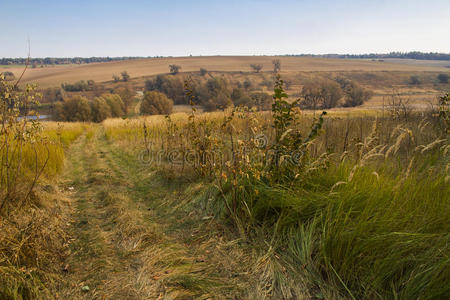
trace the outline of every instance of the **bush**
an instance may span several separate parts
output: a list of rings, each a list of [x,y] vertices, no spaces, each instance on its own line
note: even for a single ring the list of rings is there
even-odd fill
[[[442,73],[438,75],[438,79],[439,83],[448,83],[449,81],[449,75],[444,73]]]
[[[250,79],[246,79],[243,84],[243,87],[247,90],[251,88],[253,84],[251,80]]]
[[[101,122],[106,119],[112,116],[111,112],[111,108],[107,103],[105,99],[101,97],[95,97],[91,103],[91,107],[92,121],[95,122]]]
[[[80,96],[75,97],[71,98],[66,101],[62,103],[58,103],[56,106],[56,118],[61,121],[76,122],[80,121],[83,122],[87,122],[91,121],[91,107],[87,98]]]
[[[171,114],[173,107],[173,101],[164,94],[160,92],[154,91],[147,91],[144,95],[141,105],[140,109],[140,113],[143,115]]]
[[[87,82],[83,80],[79,81],[74,83],[75,84],[64,83],[60,86],[62,87],[64,91],[75,92],[85,91],[89,91],[93,90],[95,86],[95,82],[92,80],[88,80]]]
[[[65,97],[66,99],[66,94],[64,90],[60,88],[48,88],[44,90],[42,94],[42,103],[52,103],[64,101]]]
[[[266,110],[270,110],[272,105],[273,99],[273,98],[270,94],[263,92],[255,92],[250,95],[251,100],[252,98],[253,103],[257,108],[258,110],[262,111]]]
[[[419,77],[415,75],[414,75],[410,77],[410,84],[414,85],[418,85],[421,84],[421,81]]]
[[[345,99],[343,105],[345,107],[353,107],[361,105],[365,102],[369,100],[373,95],[373,92],[369,90],[365,89],[359,85],[355,83],[350,83],[344,90],[345,95]]]
[[[114,74],[112,77],[114,82],[119,82],[120,81],[120,77],[119,76]]]
[[[201,76],[205,76],[206,75],[208,71],[204,68],[200,68],[200,74]]]
[[[361,105],[368,100],[373,96],[373,92],[364,88],[355,82],[341,77],[336,78],[336,80],[340,85],[343,91],[344,91],[345,97],[343,105],[345,107],[353,107]]]
[[[126,82],[130,79],[130,75],[126,72],[128,71],[124,71],[121,73],[122,79],[125,83]]]
[[[171,65],[169,65],[170,73],[174,75],[178,74],[180,69],[181,69],[181,66],[173,64]]]
[[[263,66],[262,64],[250,64],[250,66],[255,73],[259,73],[262,70]]]
[[[0,73],[0,75],[3,75],[4,80],[7,81],[11,81],[15,79],[15,77],[14,73],[13,73],[9,71],[5,71],[5,72]]]

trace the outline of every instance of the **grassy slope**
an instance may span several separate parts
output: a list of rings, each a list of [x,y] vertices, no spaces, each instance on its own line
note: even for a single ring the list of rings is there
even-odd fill
[[[118,75],[126,69],[132,78],[147,76],[163,73],[168,73],[168,64],[177,64],[181,66],[183,72],[190,72],[197,71],[202,67],[212,71],[251,71],[250,64],[263,64],[263,71],[272,70],[272,61],[275,57],[265,56],[213,56],[209,57],[187,57],[143,59],[81,65],[71,65],[63,68],[55,67],[29,69],[23,79],[23,83],[32,82],[37,83],[42,87],[58,86],[62,83],[91,79],[97,82],[111,81],[113,73]],[[448,72],[448,68],[440,66],[407,64],[399,64],[387,62],[378,62],[359,60],[329,59],[304,57],[276,57],[281,60],[282,72],[313,71],[425,71]],[[22,67],[8,69],[17,75],[21,73]]]

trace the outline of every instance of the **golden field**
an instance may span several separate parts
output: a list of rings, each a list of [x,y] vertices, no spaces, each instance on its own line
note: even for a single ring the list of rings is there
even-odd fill
[[[415,72],[450,72],[443,64],[432,64],[428,63],[422,64],[389,62],[385,61],[353,60],[304,57],[245,56],[211,56],[209,57],[192,57],[158,58],[139,59],[104,63],[96,63],[80,65],[48,66],[42,68],[28,69],[22,80],[23,83],[37,83],[41,88],[58,86],[62,83],[89,79],[99,82],[111,81],[113,73],[119,76],[121,72],[126,70],[130,75],[131,79],[164,73],[168,73],[168,64],[176,64],[182,67],[181,72],[192,72],[197,71],[201,68],[205,68],[209,71],[238,72],[251,72],[250,64],[263,64],[263,71],[272,71],[272,60],[276,58],[281,60],[282,69],[280,73],[305,72],[356,71],[392,71]],[[18,77],[23,70],[23,66],[14,66],[1,68],[12,72]]]

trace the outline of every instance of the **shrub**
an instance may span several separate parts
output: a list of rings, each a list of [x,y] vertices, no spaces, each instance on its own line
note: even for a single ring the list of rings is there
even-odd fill
[[[140,113],[144,115],[169,114],[172,112],[173,106],[173,101],[164,94],[160,92],[154,91],[147,91],[144,95],[141,105],[140,109]]]
[[[263,66],[262,64],[250,64],[250,66],[255,73],[259,73],[262,70]]]
[[[415,75],[414,75],[410,77],[410,81],[409,83],[413,85],[417,85],[421,84],[421,81],[419,77]]]
[[[180,69],[181,69],[181,66],[173,64],[171,64],[170,66],[169,64],[170,73],[174,75],[178,74]]]
[[[56,107],[57,114],[56,118],[61,121],[75,122],[79,121],[83,122],[87,122],[91,121],[91,108],[88,99],[84,97],[80,96],[76,96],[67,100],[62,103],[58,103]]]
[[[250,97],[252,99],[253,103],[257,108],[258,110],[262,111],[266,110],[270,110],[272,105],[273,99],[271,95],[267,93],[263,92],[255,92],[251,94]]]
[[[439,83],[443,83],[444,84],[449,82],[449,75],[445,73],[440,73],[442,74],[439,74],[437,78],[438,78]]]
[[[105,99],[101,97],[95,97],[91,103],[91,107],[92,121],[95,122],[101,122],[106,119],[112,116],[111,112],[111,108],[107,103]]]
[[[243,85],[243,87],[247,90],[251,88],[253,84],[251,80],[247,78],[244,82]]]
[[[128,71],[123,71],[124,72],[121,72],[122,79],[125,83],[126,82],[130,79],[130,75],[126,72]]]
[[[201,76],[205,76],[206,75],[208,71],[204,68],[200,68],[200,74]]]
[[[346,86],[344,90],[345,95],[345,99],[343,105],[345,107],[353,107],[361,105],[365,102],[369,100],[373,95],[373,92],[364,88],[356,83],[353,82]]]
[[[64,90],[60,88],[48,88],[43,91],[42,101],[40,102],[47,103],[52,103],[64,101],[65,97],[66,99],[66,94]]]
[[[0,73],[0,75],[3,75],[3,79],[6,81],[11,81],[15,79],[15,77],[14,73],[13,73],[9,71],[5,71],[5,72]]]
[[[120,77],[119,76],[114,74],[112,77],[114,82],[119,82],[120,81]]]
[[[95,82],[92,80],[88,80],[87,82],[83,80],[79,81],[74,83],[75,84],[64,83],[60,86],[66,91],[73,92],[85,91],[89,91],[93,90],[95,86]]]

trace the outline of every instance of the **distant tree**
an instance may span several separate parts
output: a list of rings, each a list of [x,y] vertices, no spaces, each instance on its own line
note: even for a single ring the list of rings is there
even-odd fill
[[[263,80],[260,84],[262,86],[266,87],[268,89],[273,89],[274,84],[273,80],[271,80],[265,79],[267,80]]]
[[[156,91],[147,91],[144,95],[141,105],[140,109],[140,113],[143,115],[171,114],[173,107],[173,101],[164,94],[160,92]]]
[[[253,102],[251,98],[249,96],[244,89],[240,88],[234,88],[231,94],[231,99],[232,101],[235,106],[244,106],[251,107],[253,106]]]
[[[126,72],[128,71],[123,71],[124,72],[121,72],[122,79],[125,83],[126,82],[130,79],[130,75]]]
[[[111,108],[107,103],[105,99],[101,97],[96,97],[92,100],[91,105],[92,121],[95,122],[101,122],[107,118],[111,117],[112,116],[111,112]]]
[[[0,72],[0,74],[3,74],[5,80],[7,81],[11,81],[15,79],[15,77],[14,73],[13,73],[9,71],[4,71],[6,72]]]
[[[173,100],[175,104],[187,104],[187,98],[185,94],[183,82],[180,78],[171,76],[163,75],[159,75],[154,79],[150,79],[145,82],[145,89],[148,91],[158,91],[164,93],[169,98]]]
[[[263,92],[255,92],[250,95],[250,97],[252,100],[254,105],[259,111],[270,110],[272,105],[273,99],[271,95],[267,93]]]
[[[201,76],[205,76],[206,75],[208,71],[204,68],[200,68],[200,74]]]
[[[421,84],[420,78],[418,76],[414,75],[410,77],[410,84],[414,85],[418,85]]]
[[[125,106],[121,98],[118,94],[103,94],[101,97],[104,99],[109,106],[111,110],[111,116],[114,117],[120,117],[124,115],[125,110]]]
[[[276,59],[272,61],[274,73],[278,73],[281,69],[281,61],[278,59]]]
[[[251,80],[247,78],[244,82],[243,85],[243,87],[247,90],[251,88],[253,84]]]
[[[173,64],[171,64],[170,66],[169,64],[170,73],[174,75],[178,74],[180,69],[181,69],[181,66]]]
[[[341,88],[339,84],[337,82],[328,79],[321,82],[321,108],[326,109],[332,108],[337,106],[340,100],[343,96],[343,93]]]
[[[345,107],[353,107],[361,105],[365,102],[369,100],[373,95],[373,92],[364,88],[356,83],[352,82],[351,82],[345,87],[344,91],[345,95],[345,99],[343,105]]]
[[[321,88],[320,84],[316,81],[310,81],[306,83],[305,83],[302,89],[301,94],[302,98],[301,105],[302,107],[315,110],[319,108],[320,108],[321,94]]]
[[[444,84],[449,82],[449,75],[445,73],[442,73],[438,75],[438,79],[439,83],[443,83]]]
[[[116,89],[115,88],[114,93],[119,95],[122,100],[124,104],[124,112],[126,113],[131,104],[132,103],[135,96],[135,92],[128,87],[120,87]]]
[[[95,84],[93,80],[88,80],[87,82],[83,80],[71,84],[67,83],[64,83],[60,86],[66,91],[73,92],[86,91],[90,91],[94,89],[95,88]]]
[[[112,74],[112,77],[114,81],[115,82],[119,82],[120,81],[120,77],[119,76],[114,74],[113,76]]]
[[[263,65],[261,64],[250,64],[250,66],[253,70],[255,73],[259,73],[263,67]]]
[[[58,103],[56,108],[57,114],[57,119],[62,121],[75,122],[79,121],[84,122],[91,121],[91,108],[88,100],[85,97],[77,96],[67,100],[62,103]]]

